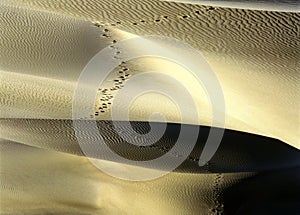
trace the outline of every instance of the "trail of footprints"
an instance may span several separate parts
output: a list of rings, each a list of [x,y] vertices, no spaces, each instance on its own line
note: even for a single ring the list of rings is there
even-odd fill
[[[131,75],[129,71],[129,69],[126,65],[126,62],[122,62],[118,71],[118,75],[114,80],[114,86],[110,88],[100,88],[99,91],[100,95],[102,95],[99,102],[95,112],[94,115],[91,115],[90,118],[94,118],[99,116],[109,110],[111,106],[113,98],[113,96],[112,92],[120,89],[124,87],[124,82],[129,79]],[[111,57],[119,59],[118,55],[122,52],[113,44],[117,44],[117,40],[112,38],[113,37],[110,31],[107,27],[108,26],[113,26],[121,25],[121,21],[117,21],[117,22],[109,24],[99,23],[101,22],[95,22],[93,23],[96,27],[101,28],[103,28],[101,36],[110,40],[112,49],[115,49],[115,55]],[[165,20],[168,20],[169,17],[165,15],[160,18],[157,18],[153,20],[151,20],[152,22],[159,23]],[[149,21],[143,19],[138,22],[133,22],[132,25],[134,25],[147,24]],[[177,19],[187,19],[192,16],[191,15],[190,13],[189,15],[185,15],[177,16]],[[214,10],[216,8],[212,7],[207,7],[206,11]],[[192,13],[196,14],[200,15],[201,11],[197,10]],[[188,158],[191,160],[196,162],[200,161],[194,158]]]
[[[215,196],[214,195],[214,200],[215,206],[210,210],[211,212],[211,214],[215,214],[220,215],[224,214],[224,206],[222,202],[220,202],[221,197],[222,193],[221,192],[221,186],[220,186],[223,180],[223,174],[221,173],[217,173],[219,174],[216,174],[213,187],[213,191]]]
[[[207,10],[195,10],[189,13],[182,15],[177,15],[171,18],[174,19],[187,19],[191,17],[196,17],[202,13],[210,12],[210,11],[218,9],[216,8],[211,6],[207,6],[206,9]],[[139,21],[135,21],[130,24],[134,25],[138,25],[150,23],[150,22],[155,23],[159,23],[165,21],[169,19],[169,16],[165,15],[156,18],[147,20],[145,19],[140,19]],[[105,25],[105,24],[97,22],[93,22],[96,27],[104,27]],[[108,38],[111,38],[111,35],[110,35],[105,32],[108,32],[108,29],[104,29],[107,30],[101,35]],[[109,24],[110,26],[114,26],[121,25],[121,23],[122,22],[118,21],[117,22]]]
[[[146,24],[150,22],[155,23],[159,23],[165,21],[167,21],[169,17],[165,15],[159,18],[151,19],[152,20],[147,20],[143,19],[137,22],[132,22],[132,25],[137,25]],[[173,20],[173,18],[180,19],[187,19],[195,15],[195,16],[199,15],[204,11],[195,10],[197,11],[193,11],[193,12],[186,15],[177,15],[176,17],[172,17]],[[207,7],[205,12],[209,12],[209,11],[217,9],[214,7],[209,6],[211,7]]]
[[[99,88],[98,90],[101,96],[95,111],[94,115],[91,115],[90,118],[94,118],[99,116],[99,115],[103,114],[109,110],[112,104],[113,97],[113,92],[118,90],[124,87],[124,83],[129,79],[132,74],[130,74],[130,69],[127,67],[126,62],[122,61],[121,65],[119,65],[118,72],[118,76],[114,80],[114,86],[110,88]],[[99,28],[103,28],[101,36],[107,38],[111,43],[111,48],[115,50],[115,55],[111,57],[119,59],[118,55],[122,52],[113,44],[117,44],[117,40],[112,38],[112,34],[108,28],[106,28],[107,24],[97,22],[93,22],[94,25]],[[163,153],[167,153],[172,148],[165,146],[161,146],[154,144],[147,146],[138,146],[141,148],[156,148]],[[162,18],[158,18],[152,21],[158,23],[168,19],[168,16],[162,16]],[[199,162],[199,158],[190,156],[187,159],[193,162]],[[133,22],[132,25],[137,25],[141,23],[146,25],[147,21],[145,20],[140,20],[140,22]],[[186,19],[190,17],[190,15],[184,15],[176,17],[179,19]],[[109,26],[116,26],[121,24],[121,21],[116,21],[118,22],[109,24]],[[207,11],[216,9],[213,7],[207,7]],[[177,157],[181,157],[182,155],[173,153],[173,156]],[[194,13],[199,15],[201,11],[194,11]],[[208,168],[208,164],[206,164],[207,170]]]
[[[99,88],[98,90],[101,96],[95,111],[95,116],[99,116],[99,114],[104,113],[111,107],[112,101],[114,97],[113,94],[113,92],[118,90],[124,87],[124,82],[130,78],[131,74],[129,74],[129,70],[126,66],[125,62],[123,62],[118,70],[118,75],[114,80],[114,85],[110,88]]]
[[[112,104],[113,97],[114,97],[112,92],[120,89],[124,87],[124,83],[131,77],[130,70],[126,65],[126,62],[122,62],[118,69],[118,76],[114,80],[114,86],[110,88],[99,88],[98,92],[102,95],[96,109],[95,114],[90,116],[92,118],[97,117],[102,114],[109,110]],[[106,28],[107,24],[100,23],[98,22],[94,22],[94,25],[99,28],[104,28],[101,36],[106,38],[110,40],[112,45],[109,47],[115,49],[115,54],[113,58],[118,58],[118,55],[122,52],[113,44],[117,44],[117,40],[112,38],[112,35],[108,28]],[[163,153],[167,153],[172,148],[165,146],[161,146],[153,144],[148,146],[139,146],[142,148],[156,148]],[[153,20],[150,20],[155,23],[160,23],[165,20],[168,20],[169,16],[162,16],[161,18],[157,18]],[[133,22],[132,25],[148,24],[149,21],[143,19],[138,22]],[[199,158],[190,156],[187,159],[193,162],[199,162]],[[192,15],[182,15],[177,17],[177,19],[188,19]],[[109,24],[109,26],[116,26],[121,24],[121,21],[116,21],[118,22]],[[213,7],[207,7],[207,11],[216,9]],[[200,11],[197,10],[193,12],[197,15],[200,15]],[[182,156],[179,154],[173,154],[173,156],[178,157]]]
[[[119,66],[117,71],[117,75],[114,79],[113,81],[114,83],[112,87],[108,88],[99,88],[98,91],[101,96],[98,103],[97,104],[95,114],[90,116],[90,118],[94,118],[99,116],[103,114],[109,110],[112,104],[112,101],[114,97],[113,92],[118,90],[124,87],[124,82],[129,79],[130,75],[131,77],[130,71],[126,64],[126,62],[122,62]],[[115,49],[115,55],[111,57],[119,59],[121,59],[117,56],[122,52],[113,44],[117,44],[117,40],[116,39],[112,39],[112,35],[109,29],[106,27],[107,25],[98,22],[94,22],[94,25],[99,28],[103,28],[102,32],[103,31],[101,36],[106,38],[111,41],[109,42],[111,43],[110,48]],[[110,26],[115,26],[121,24],[121,22],[118,22],[110,24]]]

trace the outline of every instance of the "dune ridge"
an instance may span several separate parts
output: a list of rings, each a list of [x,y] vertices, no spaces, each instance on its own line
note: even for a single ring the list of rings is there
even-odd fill
[[[73,124],[72,120],[32,119],[1,119],[0,124],[1,132],[0,137],[9,140],[40,148],[82,156],[117,162],[122,162],[106,156],[97,146],[103,137],[104,143],[111,148],[114,152],[127,159],[132,160],[151,160],[160,157],[169,151],[176,143],[178,136],[181,131],[182,127],[194,127],[197,125],[189,125],[169,123],[163,136],[156,141],[154,141],[161,128],[160,123],[152,123],[151,128],[153,143],[149,146],[136,146],[131,144],[131,141],[135,142],[143,140],[136,139],[134,134],[127,134],[130,141],[123,139],[117,132],[112,121],[97,121],[98,133],[93,133],[90,128],[92,124],[91,120],[77,120],[80,125],[82,137],[75,133],[78,128]],[[196,143],[188,141],[190,139],[184,139],[184,144],[188,145],[195,144],[194,150],[181,166],[177,170],[181,172],[204,173],[251,172],[264,171],[297,166],[300,164],[299,155],[299,150],[289,146],[282,142],[275,139],[230,130],[226,129],[218,150],[212,159],[206,166],[198,167],[199,158],[207,139],[210,129],[220,129],[201,126]],[[148,122],[140,122],[134,121],[130,123],[134,130],[142,134],[146,134],[150,128]],[[160,163],[159,166],[153,166],[152,169],[165,170],[164,163]],[[169,156],[175,159],[181,157],[181,151],[178,151],[179,154],[170,154]],[[117,122],[121,128],[126,128],[125,123],[121,121]],[[141,163],[141,167],[146,167]]]
[[[132,4],[116,1],[116,7],[111,7],[110,1],[94,2],[93,7],[89,4],[81,4],[76,1],[69,3],[61,1],[60,5],[65,7],[57,7],[54,1],[44,1],[39,3],[35,1],[18,1],[18,7],[13,6],[14,0],[1,2],[3,14],[2,21],[4,25],[2,41],[1,70],[8,73],[1,73],[1,80],[12,77],[8,75],[11,71],[18,80],[17,74],[26,74],[76,82],[89,57],[98,51],[116,41],[126,39],[130,35],[154,34],[172,37],[188,43],[200,51],[208,61],[218,77],[224,93],[227,109],[227,128],[273,137],[299,148],[299,90],[299,63],[300,45],[297,36],[300,32],[296,24],[300,22],[299,13],[284,13],[269,11],[242,10],[229,8],[216,8],[212,10],[205,6],[172,3],[156,1],[133,1]],[[2,105],[1,116],[5,117],[32,118],[34,114],[39,118],[69,118],[71,110],[69,105],[71,89],[66,91],[66,101],[56,113],[51,111],[51,106],[41,110],[42,105],[34,97],[32,102],[28,103],[25,98],[32,93],[32,88],[23,89],[24,94],[18,91],[19,84],[12,85],[8,82],[12,94],[22,105],[29,104],[31,113],[19,109],[19,113],[15,115],[11,111],[15,102],[7,101]],[[151,104],[140,102],[134,108],[133,120],[146,120]],[[137,74],[150,67],[152,59],[129,63],[128,67],[132,69],[128,74]],[[42,32],[47,35],[46,39],[40,39],[36,36],[35,31]],[[24,43],[20,32],[32,32]],[[22,20],[28,20],[22,25],[6,24],[10,20],[15,20],[22,24]],[[203,114],[202,118],[204,125],[209,125],[209,117]],[[97,118],[101,119],[109,119],[109,107],[107,112]],[[66,34],[73,37],[70,41],[61,40],[56,38],[64,38]],[[177,116],[170,116],[170,122],[178,122]],[[30,49],[36,39],[40,45]],[[206,109],[209,114],[209,107],[202,105],[198,109]],[[78,32],[83,31],[87,39],[83,39]],[[50,104],[58,99],[48,94],[48,98],[53,100]],[[59,23],[53,24],[57,17],[61,17]],[[43,91],[33,89],[42,97]],[[135,111],[145,108],[146,112]],[[26,23],[30,23],[34,28],[28,27]],[[1,94],[7,97],[3,88]],[[17,50],[27,50],[24,54]],[[15,11],[21,11],[17,17]],[[9,42],[12,35],[15,39]],[[21,59],[18,63],[15,59]],[[44,24],[39,23],[42,19]]]
[[[36,148],[5,140],[1,140],[0,144],[1,162],[1,182],[0,205],[2,214],[16,214],[20,213],[37,214],[114,214],[118,213],[139,214],[167,213],[190,212],[190,214],[198,214],[199,212],[205,214],[213,213],[213,211],[218,205],[222,209],[217,200],[218,194],[216,189],[223,190],[231,185],[236,183],[242,179],[253,175],[253,173],[245,173],[225,174],[221,175],[221,181],[218,174],[211,174],[207,175],[172,173],[157,180],[145,182],[133,182],[120,180],[107,175],[97,169],[84,157],[73,156],[63,153],[52,152],[48,150]],[[113,164],[103,163],[109,165],[113,168],[126,171],[127,167],[121,164]],[[14,157],[13,162],[11,157]]]
[[[0,138],[0,203],[0,214],[167,214],[207,214],[246,213],[242,209],[266,209],[253,198],[259,196],[259,201],[278,211],[276,207],[287,206],[280,196],[283,190],[288,197],[288,207],[293,211],[299,200],[299,174],[293,174],[299,172],[299,109],[300,105],[299,84],[299,62],[300,48],[299,33],[300,13],[278,12],[272,10],[290,11],[289,6],[279,7],[264,5],[263,9],[272,11],[258,11],[253,2],[242,9],[219,7],[218,1],[212,1],[209,6],[156,0],[103,0],[99,1],[65,0],[1,0],[0,5],[0,59]],[[72,94],[81,71],[92,56],[104,48],[131,37],[149,34],[172,37],[187,43],[202,53],[216,73],[223,89],[227,108],[227,119],[225,136],[218,152],[209,164],[199,169],[197,163],[206,136],[209,123],[209,107],[202,98],[198,100],[198,108],[204,110],[200,139],[190,157],[175,171],[158,179],[146,182],[123,181],[109,176],[95,168],[83,154],[77,142],[71,120],[72,104]],[[132,123],[143,132],[147,131],[147,120],[154,107],[164,106],[162,113],[166,114],[171,129],[157,145],[140,149],[128,145],[118,137],[111,138],[110,110],[116,91],[115,79],[121,80],[120,71],[129,78],[155,66],[169,68],[175,72],[164,71],[181,79],[183,83],[190,83],[180,69],[155,59],[140,59],[120,65],[112,74],[99,93],[95,107],[95,114],[81,121],[86,124],[95,119],[111,147],[124,156],[138,160],[163,155],[177,139],[172,129],[178,131],[179,123],[177,112],[166,99],[161,103],[151,101],[157,99],[157,95],[149,95],[134,103],[131,112]],[[156,170],[130,166],[120,163],[97,159],[100,165],[129,174],[133,169],[145,174]],[[191,84],[192,93],[197,95],[200,91]],[[269,199],[275,202],[279,200],[282,204],[270,205]],[[162,84],[167,83],[162,80],[155,80]],[[120,151],[119,144],[125,145]],[[269,195],[261,195],[262,191]],[[296,7],[291,10],[298,12]],[[249,204],[256,206],[249,208]]]
[[[270,1],[264,0],[242,0],[244,1],[234,0],[224,1],[212,0],[206,1],[208,0],[166,0],[164,1],[172,2],[176,2],[190,4],[194,4],[219,7],[232,8],[242,9],[253,10],[273,11],[288,12],[300,12],[300,5],[298,1],[296,0],[287,0],[289,1],[281,0]]]

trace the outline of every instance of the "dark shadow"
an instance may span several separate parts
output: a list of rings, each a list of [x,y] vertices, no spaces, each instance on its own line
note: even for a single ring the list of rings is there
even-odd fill
[[[299,205],[300,199],[300,167],[296,168],[293,168],[260,173],[253,177],[243,180],[239,183],[225,190],[222,195],[222,201],[224,205],[224,214],[227,215],[284,215],[300,214],[300,209]]]
[[[193,150],[189,157],[175,170],[182,172],[207,173],[251,172],[271,170],[300,166],[300,151],[297,149],[279,140],[253,134],[225,129],[223,138],[217,151],[211,160],[204,167],[199,167],[198,162],[202,151],[207,139],[210,129],[220,129],[218,128],[212,128],[205,126],[198,126],[200,130],[197,141]],[[128,159],[135,160],[150,160],[162,156],[172,148],[176,142],[182,126],[188,127],[189,130],[198,125],[188,125],[172,123],[167,123],[167,128],[163,136],[155,144],[148,146],[136,146],[125,141],[115,132],[111,121],[98,121],[98,128],[107,145],[118,154]],[[134,130],[141,134],[149,132],[149,122],[129,122]],[[159,123],[152,123],[152,129],[155,135],[155,130],[160,128]],[[187,139],[185,144],[194,144]],[[132,142],[144,140],[135,140],[132,134]],[[164,168],[162,164],[158,169]],[[121,127],[123,122],[118,122]]]

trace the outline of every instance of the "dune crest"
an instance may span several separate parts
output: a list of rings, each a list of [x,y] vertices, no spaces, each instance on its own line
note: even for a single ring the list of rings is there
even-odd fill
[[[300,4],[298,0],[287,0],[289,1],[281,0],[270,1],[266,0],[231,0],[227,1],[211,0],[164,0],[162,1],[175,2],[190,4],[194,4],[219,7],[232,8],[251,10],[275,11],[286,12],[300,12]]]

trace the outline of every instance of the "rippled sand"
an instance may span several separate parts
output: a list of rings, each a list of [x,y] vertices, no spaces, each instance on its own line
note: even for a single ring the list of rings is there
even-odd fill
[[[230,0],[226,1],[214,0],[166,0],[164,1],[174,2],[203,5],[229,8],[246,9],[268,11],[292,12],[300,12],[300,9],[299,2],[296,0],[281,1],[281,0],[266,1],[254,0]]]
[[[300,148],[299,110],[300,106],[299,81],[299,58],[300,52],[299,31],[300,13],[271,11],[258,11],[247,8],[240,9],[207,6],[198,5],[200,1],[190,4],[153,0],[113,1],[66,1],[46,0],[42,1],[22,0],[3,0],[0,4],[0,47],[0,106],[1,168],[1,213],[58,214],[114,214],[118,213],[139,214],[208,214],[223,210],[222,203],[219,199],[221,191],[258,171],[258,169],[251,169],[251,173],[224,173],[200,174],[175,172],[156,180],[147,182],[126,182],[108,176],[97,169],[85,158],[74,153],[74,136],[70,135],[70,127],[63,121],[50,119],[72,119],[72,99],[77,80],[85,65],[98,51],[119,41],[141,35],[161,35],[175,38],[189,44],[201,52],[216,73],[223,90],[226,106],[226,128],[265,136],[277,139],[298,149]],[[109,120],[113,101],[120,85],[124,85],[131,77],[153,68],[161,69],[163,73],[179,79],[191,92],[201,113],[199,117],[201,125],[211,125],[211,108],[204,90],[194,82],[185,70],[171,63],[159,59],[144,58],[128,62],[117,67],[99,91],[95,108],[95,118],[99,120]],[[155,94],[148,94],[135,101],[130,111],[131,120],[146,121],[154,110],[162,112],[169,122],[180,122],[180,116],[176,106],[166,98]],[[120,170],[133,167],[99,160],[105,165]],[[251,156],[245,159],[246,165],[259,166]],[[274,157],[261,156],[262,160],[278,165]],[[163,85],[169,85],[168,80],[155,79],[155,74],[153,80]],[[176,94],[181,95],[176,86],[169,86]],[[196,119],[188,119],[183,123],[192,123]],[[42,119],[42,124],[36,123],[33,119]],[[84,109],[85,98],[80,101]],[[270,147],[270,153],[278,153]],[[256,143],[254,151],[260,150]],[[290,167],[300,164],[297,162]]]
[[[299,21],[299,15],[295,13],[286,13],[216,8],[212,9],[203,6],[151,1],[147,4],[137,2],[129,4],[120,1],[120,7],[111,7],[108,2],[81,5],[75,1],[71,4],[66,4],[62,1],[60,7],[55,7],[55,3],[51,1],[45,1],[41,4],[31,1],[23,1],[22,8],[16,8],[4,3],[2,20],[3,32],[1,62],[1,98],[1,117],[71,118],[71,99],[77,78],[88,60],[98,51],[116,41],[131,37],[135,35],[154,34],[173,37],[188,43],[202,52],[217,75],[223,89],[227,110],[226,127],[231,129],[249,132],[277,138],[299,148],[299,95],[298,91],[299,79],[299,41],[297,37],[299,30],[296,25]],[[201,124],[210,125],[210,109],[207,98],[198,96],[198,108],[204,111],[200,118]],[[143,120],[148,117],[148,111],[152,106],[152,102],[137,102],[137,106],[132,108],[146,111],[134,111],[131,118]],[[129,64],[129,75],[141,72],[149,67],[147,60],[140,59],[145,62]],[[184,81],[185,73],[176,68],[177,72],[174,77]],[[166,113],[171,108],[166,100],[161,111]],[[173,114],[170,120],[174,122],[178,121],[178,114]],[[91,21],[104,24],[97,28]],[[191,88],[192,91],[199,93],[199,88]],[[52,107],[49,102],[58,109],[53,113]],[[69,84],[65,84],[59,80],[73,82]],[[27,97],[32,97],[31,102],[27,102]],[[111,80],[118,77],[118,72]],[[33,89],[36,96],[31,96]],[[165,80],[157,80],[163,84]],[[41,101],[42,97],[46,97],[45,101]],[[55,88],[56,93],[50,90]],[[17,109],[19,111],[7,111]],[[45,84],[35,84],[41,82]],[[146,100],[151,101],[151,97]]]
[[[216,207],[217,197],[217,193],[215,189],[222,189],[234,183],[240,179],[252,175],[247,173],[221,174],[220,184],[215,184],[219,174],[210,174],[206,175],[198,174],[192,174],[172,173],[157,180],[146,182],[130,182],[119,180],[99,171],[85,158],[39,149],[8,141],[3,141],[1,144],[1,211],[13,214],[21,213],[38,214],[114,214],[118,213],[127,214],[154,214],[159,213],[168,214],[173,213],[177,214],[189,212],[191,214],[207,213]],[[103,164],[112,166],[120,171],[126,171],[126,165],[105,163]]]

